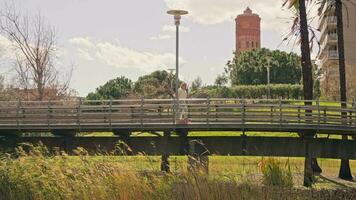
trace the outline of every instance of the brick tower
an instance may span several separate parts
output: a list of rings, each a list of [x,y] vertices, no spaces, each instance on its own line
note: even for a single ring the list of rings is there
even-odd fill
[[[253,13],[251,9],[247,7],[243,14],[237,16],[235,20],[236,24],[236,49],[235,53],[237,54],[253,49],[260,48],[261,43],[260,30],[260,25],[261,19],[258,15]]]

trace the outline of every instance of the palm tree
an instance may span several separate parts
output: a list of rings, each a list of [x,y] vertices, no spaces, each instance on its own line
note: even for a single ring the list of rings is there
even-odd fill
[[[346,85],[345,64],[345,56],[344,43],[343,24],[343,20],[342,1],[340,0],[335,0],[335,12],[337,20],[337,28],[338,46],[339,68],[340,93],[340,97],[341,105],[342,108],[346,108],[347,95],[346,94]],[[346,180],[351,180],[353,179],[350,168],[349,161],[348,159],[341,159],[341,163],[339,173],[339,177]],[[343,134],[342,139],[347,141],[348,137],[348,136]],[[342,118],[346,118],[348,114],[343,112],[342,114]]]
[[[288,5],[288,8],[295,8],[298,12],[298,16],[293,25],[292,30],[295,30],[295,26],[299,26],[300,43],[301,51],[301,56],[302,74],[303,84],[304,100],[313,100],[313,83],[312,68],[312,64],[310,55],[309,36],[309,30],[307,18],[306,5],[306,0],[285,0],[283,6]],[[304,186],[311,186],[313,179],[313,174],[312,163],[316,163],[316,159],[310,159],[309,144],[310,143],[306,142],[305,170],[304,171]],[[306,137],[313,137],[315,133],[305,132],[307,133],[302,134]],[[305,102],[305,105],[311,105],[311,102]],[[310,114],[310,110],[306,110],[307,115]],[[299,24],[295,23],[299,21]]]
[[[319,0],[318,2],[320,6],[319,10],[321,11],[326,3],[327,8],[325,9],[325,13],[319,13],[322,15],[329,14],[333,7],[335,10],[334,15],[336,15],[337,23],[337,27],[336,29],[338,41],[338,60],[339,70],[340,94],[341,108],[346,108],[347,107],[346,103],[347,99],[346,80],[345,59],[344,40],[343,27],[343,10],[342,6],[343,6],[342,0]],[[352,180],[351,170],[348,159],[341,159],[341,163],[339,173],[339,178],[347,180]],[[342,118],[347,118],[347,113],[342,112]],[[347,140],[349,136],[346,135],[342,136],[342,140]],[[348,0],[348,2],[353,3]]]

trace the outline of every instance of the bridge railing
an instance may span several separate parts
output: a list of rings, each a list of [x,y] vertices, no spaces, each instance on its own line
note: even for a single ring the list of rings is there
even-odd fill
[[[341,107],[341,102],[308,101],[290,100],[238,99],[209,98],[205,99],[187,99],[181,100],[177,103],[175,99],[148,99],[114,100],[92,101],[87,100],[65,101],[30,101],[8,102],[0,102],[0,129],[33,130],[48,130],[55,129],[59,127],[68,127],[73,129],[84,130],[94,129],[97,127],[112,129],[123,127],[143,126],[152,125],[169,125],[172,127],[181,126],[188,127],[196,125],[203,127],[207,127],[211,125],[261,125],[286,127],[290,125],[298,126],[313,126],[317,129],[328,127],[334,127],[347,130],[356,130],[356,108],[355,103],[346,102],[346,108]],[[189,120],[184,122],[180,119],[182,114],[186,116]],[[179,105],[178,110],[174,109]]]

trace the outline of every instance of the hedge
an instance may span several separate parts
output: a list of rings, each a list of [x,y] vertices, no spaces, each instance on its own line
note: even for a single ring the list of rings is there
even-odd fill
[[[229,87],[209,86],[203,87],[191,92],[192,97],[199,98],[204,98],[208,97],[213,98],[247,98],[260,99],[267,98],[268,89],[268,85],[240,85],[238,86]],[[285,99],[302,99],[303,95],[303,89],[302,85],[286,84],[275,84],[270,86],[270,98],[276,99],[280,98]]]

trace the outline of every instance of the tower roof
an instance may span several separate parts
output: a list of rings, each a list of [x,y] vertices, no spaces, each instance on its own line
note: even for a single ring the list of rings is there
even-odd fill
[[[244,12],[244,14],[252,14],[252,10],[248,7],[247,7]]]

